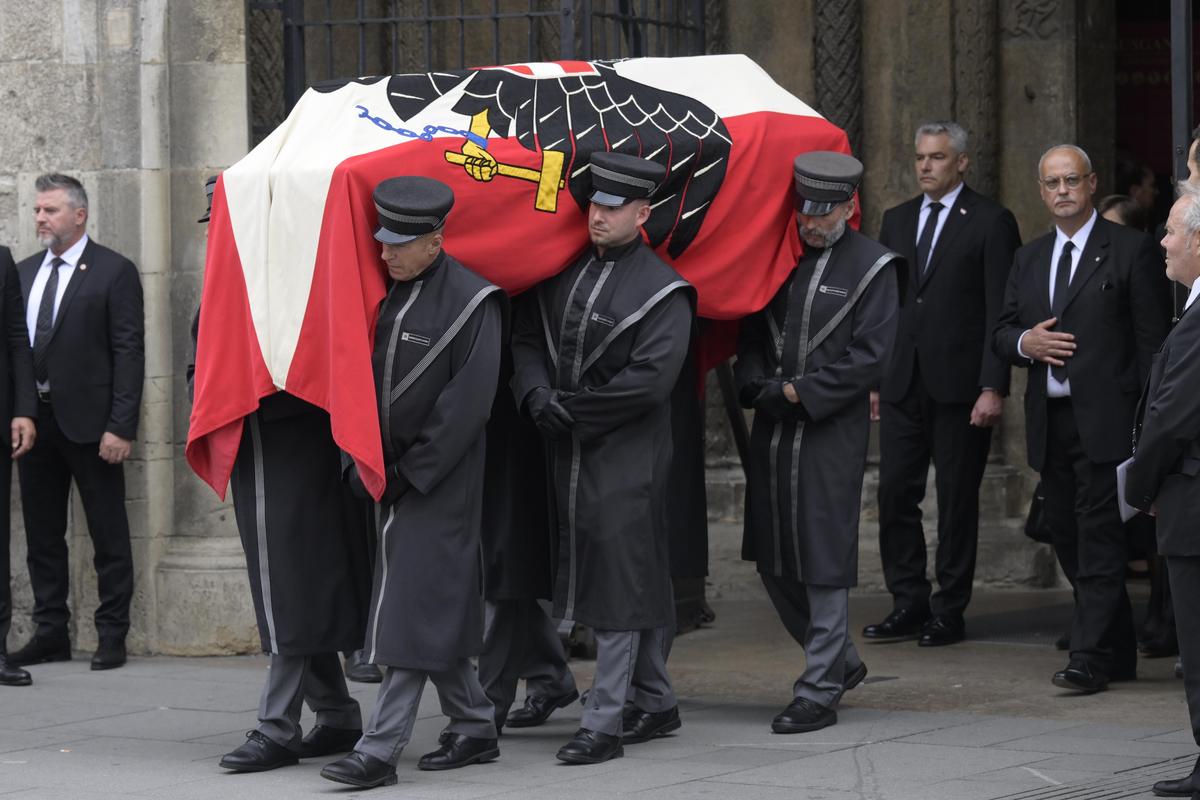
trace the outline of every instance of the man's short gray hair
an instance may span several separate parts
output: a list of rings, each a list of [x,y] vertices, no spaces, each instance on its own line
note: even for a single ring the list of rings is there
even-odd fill
[[[69,201],[74,208],[88,209],[88,200],[86,190],[78,179],[64,174],[48,173],[36,177],[35,184],[36,191],[40,193],[60,189],[65,191]]]
[[[919,144],[921,137],[926,136],[947,135],[951,148],[958,154],[966,153],[968,145],[968,135],[965,129],[956,122],[948,120],[939,120],[922,123],[917,129],[914,139],[914,144]]]
[[[1200,187],[1185,181],[1179,184],[1179,198],[1189,198],[1190,201],[1182,212],[1180,217],[1183,229],[1180,233],[1189,236],[1200,231]]]
[[[1038,180],[1041,181],[1043,163],[1052,152],[1059,150],[1066,150],[1074,153],[1080,157],[1084,163],[1086,171],[1089,175],[1093,170],[1092,163],[1087,153],[1081,148],[1073,144],[1062,143],[1048,148],[1041,156],[1038,163]]]

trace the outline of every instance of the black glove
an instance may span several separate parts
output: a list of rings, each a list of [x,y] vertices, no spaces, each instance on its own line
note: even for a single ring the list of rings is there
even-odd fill
[[[409,489],[411,485],[406,477],[402,474],[397,465],[393,464],[387,467],[385,471],[386,481],[386,486],[380,502],[385,505],[391,505],[398,501]]]
[[[536,421],[547,403],[555,397],[555,391],[547,387],[540,387],[530,391],[525,402],[525,408],[531,419]]]
[[[742,408],[749,409],[753,408],[755,400],[763,388],[773,380],[766,377],[760,377],[751,380],[742,387],[738,396],[739,404]]]
[[[357,464],[352,463],[343,475],[343,479],[347,484],[352,495],[359,500],[373,500],[362,481],[358,469]]]
[[[571,396],[567,393],[543,387],[533,391],[527,403],[527,407],[539,431],[548,439],[555,440],[568,434],[576,422],[568,411],[561,405],[561,400]]]
[[[784,394],[785,381],[772,381],[761,389],[754,401],[753,406],[756,410],[776,419],[782,420],[797,415],[806,420],[808,415],[804,412],[802,404],[790,402]]]

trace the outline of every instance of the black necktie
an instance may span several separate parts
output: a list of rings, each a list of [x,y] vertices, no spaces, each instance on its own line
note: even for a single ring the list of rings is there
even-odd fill
[[[1056,269],[1055,276],[1054,291],[1051,298],[1051,305],[1052,315],[1061,322],[1061,316],[1067,297],[1071,275],[1072,263],[1073,242],[1068,239],[1064,244]],[[1051,375],[1061,383],[1067,379],[1067,371],[1065,367],[1051,366]],[[1055,328],[1061,328],[1060,324]]]
[[[917,245],[917,258],[919,275],[923,275],[928,267],[932,249],[934,233],[936,229],[939,214],[943,207],[941,203],[935,201],[928,206],[929,212]]]
[[[51,270],[43,291],[36,320],[33,350],[35,379],[40,383],[45,383],[48,379],[47,366],[49,341],[54,321],[54,308],[59,282],[59,268],[66,263],[60,258],[55,257],[51,263]]]

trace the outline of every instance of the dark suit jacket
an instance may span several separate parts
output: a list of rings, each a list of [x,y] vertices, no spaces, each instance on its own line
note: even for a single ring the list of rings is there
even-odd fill
[[[935,246],[928,268],[922,273],[916,257],[916,237],[923,194],[884,212],[879,242],[905,257],[909,272],[895,347],[880,387],[883,401],[900,401],[909,389],[915,362],[918,366],[923,384],[934,400],[945,403],[973,403],[984,386],[1008,394],[1010,366],[990,350],[990,334],[999,315],[1014,253],[1021,244],[1016,219],[1006,208],[964,186],[949,213]]]
[[[4,334],[6,346],[0,348],[0,421],[6,421],[17,416],[37,418],[37,404],[31,352],[25,320],[25,308],[18,273],[9,249],[0,245],[0,317],[0,325]]]
[[[1157,535],[1160,554],[1168,556],[1200,556],[1200,530],[1196,527],[1200,516],[1200,311],[1193,306],[1185,312],[1154,358],[1149,378],[1138,409],[1135,454],[1127,474],[1124,498],[1133,506],[1146,510],[1157,504]]]
[[[136,436],[144,372],[144,325],[142,289],[136,266],[125,257],[89,239],[62,298],[49,345],[48,374],[55,420],[66,438],[77,443],[98,442],[105,431],[130,440]],[[17,264],[25,303],[46,251],[41,251]]]
[[[1161,251],[1147,234],[1097,218],[1068,290],[1066,305],[1054,330],[1075,334],[1076,355],[1066,360],[1073,409],[1086,457],[1096,463],[1121,461],[1130,456],[1135,407],[1153,357],[1168,332],[1171,301]],[[1044,464],[1047,434],[1047,364],[1022,358],[1017,348],[1022,333],[1052,316],[1049,294],[1050,261],[1056,235],[1053,231],[1018,249],[1008,283],[1003,310],[992,337],[994,351],[1015,365],[1029,367],[1025,403],[1028,464],[1039,472]]]

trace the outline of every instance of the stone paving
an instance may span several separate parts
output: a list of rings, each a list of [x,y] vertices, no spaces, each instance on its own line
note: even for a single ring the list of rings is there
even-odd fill
[[[836,726],[808,735],[780,736],[770,733],[769,721],[784,703],[798,656],[764,600],[717,602],[715,626],[678,639],[672,657],[685,725],[677,735],[625,749],[627,757],[600,765],[575,767],[558,764],[552,754],[578,727],[579,707],[561,710],[542,728],[506,732],[498,762],[444,773],[418,772],[414,765],[421,754],[432,749],[443,722],[432,688],[427,689],[413,741],[400,758],[398,786],[372,790],[370,797],[576,799],[620,797],[823,800],[1069,800],[1073,798],[1148,798],[1153,781],[1188,773],[1197,752],[1186,723],[1181,684],[1170,675],[1170,659],[1140,664],[1141,679],[1092,697],[1073,697],[1050,686],[1049,675],[1064,659],[1045,645],[1006,641],[993,621],[1031,612],[1047,626],[1061,625],[1065,607],[1060,593],[993,593],[977,599],[973,639],[962,645],[932,652],[907,644],[861,647],[872,675],[846,698]],[[92,673],[82,652],[75,661],[34,667],[34,687],[0,689],[0,798],[115,800],[119,798],[204,799],[326,797],[356,791],[322,780],[318,774],[325,758],[264,774],[228,775],[215,762],[239,743],[254,721],[265,657],[196,658],[136,657],[122,670]],[[886,598],[855,597],[855,629],[886,608]],[[353,685],[365,710],[374,700],[374,686]],[[592,664],[575,662],[576,675],[586,684]]]

